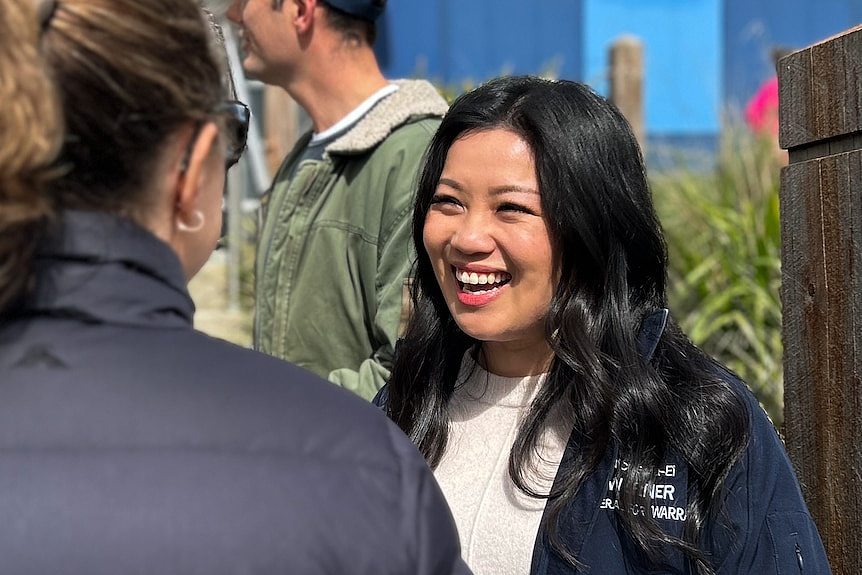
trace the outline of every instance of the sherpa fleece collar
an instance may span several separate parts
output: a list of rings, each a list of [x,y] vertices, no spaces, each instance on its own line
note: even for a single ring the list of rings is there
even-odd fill
[[[325,153],[330,154],[355,154],[364,152],[374,147],[384,140],[391,132],[412,118],[423,117],[440,117],[449,109],[446,102],[429,82],[422,80],[397,80],[393,82],[399,89],[381,100],[348,131],[325,148]]]

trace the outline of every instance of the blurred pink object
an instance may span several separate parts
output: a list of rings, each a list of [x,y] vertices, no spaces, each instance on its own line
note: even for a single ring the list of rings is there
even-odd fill
[[[778,106],[779,102],[778,77],[773,77],[762,84],[758,90],[749,101],[745,109],[745,118],[748,125],[753,131],[760,134],[778,136]]]

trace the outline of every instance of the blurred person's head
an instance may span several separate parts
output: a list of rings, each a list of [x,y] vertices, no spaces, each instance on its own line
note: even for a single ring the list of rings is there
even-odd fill
[[[329,26],[341,34],[344,41],[356,44],[374,45],[377,35],[376,20],[384,11],[386,4],[386,0],[322,0]]]
[[[226,160],[235,160],[244,143],[242,107],[224,102],[224,69],[213,47],[213,35],[196,0],[43,0],[37,3],[41,21],[32,16],[32,28],[41,30],[29,38],[28,47],[40,55],[43,69],[55,86],[45,94],[47,98],[57,97],[65,123],[62,147],[55,166],[56,174],[43,192],[34,188],[25,201],[46,209],[30,211],[29,223],[39,230],[54,214],[66,209],[109,212],[132,219],[162,239],[176,252],[188,278],[192,276],[207,259],[219,237]],[[31,235],[31,243],[38,241],[38,234]]]
[[[320,61],[344,57],[373,57],[373,45],[376,39],[376,20],[385,9],[386,0],[233,0],[227,12],[228,18],[239,25],[244,60],[243,65],[248,75],[274,85],[287,85],[308,81],[328,72]]]

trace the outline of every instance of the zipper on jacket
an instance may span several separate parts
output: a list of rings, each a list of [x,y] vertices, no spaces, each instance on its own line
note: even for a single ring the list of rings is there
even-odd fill
[[[263,224],[261,241],[257,251],[257,258],[255,267],[256,273],[255,283],[256,287],[262,284],[264,278],[263,271],[276,234],[277,222],[273,221],[271,225],[267,225],[272,217],[279,218],[286,202],[290,195],[290,189],[292,181],[296,176],[295,172],[281,197],[275,197],[275,182],[273,185],[267,215]],[[259,350],[262,331],[261,323],[256,312],[255,316],[253,340],[254,348]],[[313,186],[319,177],[319,173],[314,173],[307,184],[297,195],[297,208],[300,199],[304,197]],[[315,171],[319,172],[322,163],[314,167]],[[299,171],[300,166],[296,166]]]

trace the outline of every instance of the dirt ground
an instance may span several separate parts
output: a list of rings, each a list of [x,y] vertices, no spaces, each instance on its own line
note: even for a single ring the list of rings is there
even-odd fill
[[[189,284],[189,289],[196,306],[194,322],[196,328],[210,335],[224,339],[245,347],[250,347],[252,340],[252,315],[250,310],[228,309],[227,302],[227,272],[225,251],[217,250],[202,269]]]

